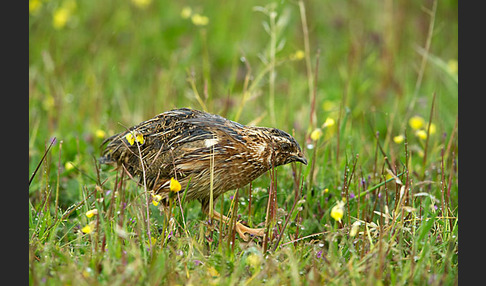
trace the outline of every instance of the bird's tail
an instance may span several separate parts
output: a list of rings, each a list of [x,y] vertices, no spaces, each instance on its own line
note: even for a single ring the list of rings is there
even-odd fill
[[[101,156],[98,160],[100,164],[104,164],[111,165],[116,163],[116,161],[112,159],[110,155],[104,155],[106,156]]]
[[[116,163],[116,161],[112,156],[113,151],[113,147],[111,143],[118,137],[119,137],[119,134],[117,134],[105,139],[100,145],[100,149],[102,150],[102,155],[98,160],[100,164],[105,164],[112,165]]]

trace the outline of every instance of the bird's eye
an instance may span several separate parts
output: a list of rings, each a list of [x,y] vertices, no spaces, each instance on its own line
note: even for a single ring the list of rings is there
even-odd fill
[[[281,150],[284,151],[290,151],[291,147],[290,144],[286,143],[282,143],[281,146]]]

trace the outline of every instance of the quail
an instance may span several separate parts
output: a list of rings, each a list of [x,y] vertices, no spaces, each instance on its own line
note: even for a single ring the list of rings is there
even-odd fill
[[[171,178],[178,180],[181,186],[181,192],[186,191],[186,200],[199,200],[202,205],[202,211],[209,215],[210,190],[212,186],[214,200],[220,195],[228,191],[243,187],[272,168],[293,162],[300,162],[307,165],[307,161],[299,145],[294,138],[284,131],[274,128],[246,126],[217,115],[193,109],[181,108],[164,112],[125,131],[107,138],[102,144],[103,149],[100,163],[120,166],[133,177],[139,177],[141,185],[167,199],[169,195]],[[238,222],[235,229],[244,240],[249,239],[245,234],[263,236],[263,229],[250,228]],[[213,210],[212,217],[227,223],[229,219]]]

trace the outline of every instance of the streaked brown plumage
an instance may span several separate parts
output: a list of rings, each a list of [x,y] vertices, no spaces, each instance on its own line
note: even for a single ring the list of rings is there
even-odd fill
[[[226,191],[243,187],[273,167],[296,161],[307,164],[299,145],[292,136],[278,129],[271,128],[247,126],[231,121],[220,116],[192,109],[183,108],[164,112],[125,131],[106,139],[103,143],[105,147],[100,162],[124,167],[131,176],[139,176],[141,184],[167,198],[170,190],[169,186],[171,177],[177,178],[181,185],[181,191],[185,191],[188,181],[190,185],[187,191],[186,200],[200,200],[204,212],[208,214],[210,194],[211,168],[213,173],[213,195],[214,199]],[[252,229],[237,223],[237,230],[243,238],[245,233],[262,235],[262,229]],[[214,217],[227,221],[225,217],[214,211]],[[139,140],[132,140],[138,136]]]

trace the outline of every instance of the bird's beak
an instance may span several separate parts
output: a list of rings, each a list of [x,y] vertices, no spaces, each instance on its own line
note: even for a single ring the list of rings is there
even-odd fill
[[[305,165],[309,164],[308,163],[307,159],[302,155],[304,154],[300,154],[298,155],[294,155],[293,157],[294,161],[297,161],[303,163]]]

